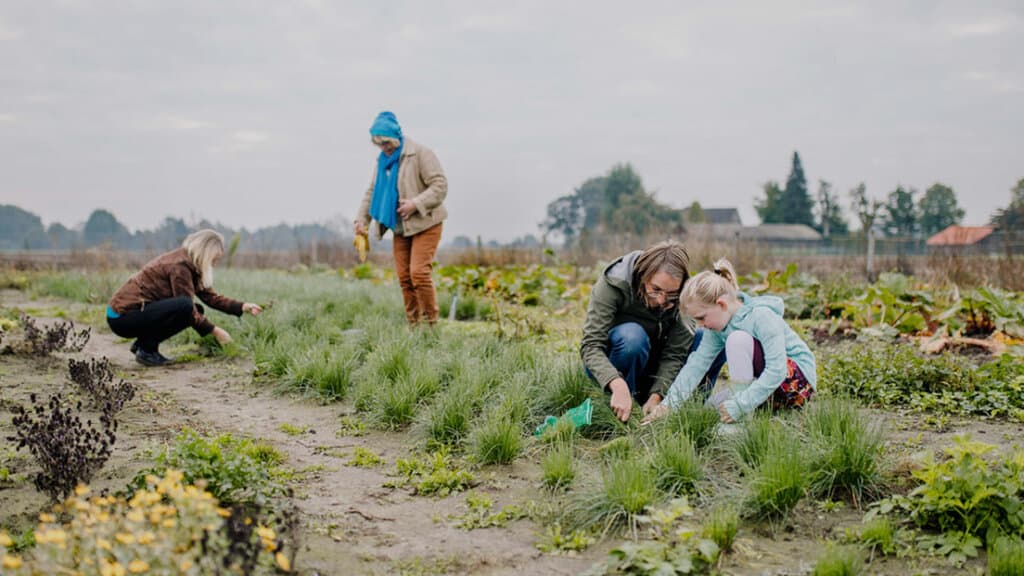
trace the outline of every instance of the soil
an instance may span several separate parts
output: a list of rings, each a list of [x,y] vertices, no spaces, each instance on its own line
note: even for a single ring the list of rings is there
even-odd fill
[[[10,406],[27,403],[30,392],[73,391],[66,378],[67,357],[108,357],[120,377],[138,385],[138,394],[121,413],[115,453],[91,484],[96,488],[120,489],[139,471],[153,465],[149,451],[172,439],[184,426],[206,432],[228,432],[267,440],[288,456],[287,465],[301,472],[295,490],[303,531],[295,566],[299,574],[578,574],[601,560],[618,541],[605,541],[576,556],[543,554],[533,545],[544,528],[525,518],[501,527],[464,531],[448,516],[465,514],[464,493],[438,498],[411,495],[407,490],[384,488],[396,459],[411,454],[408,434],[369,431],[357,437],[339,434],[340,418],[353,412],[347,403],[325,405],[277,394],[267,385],[253,384],[251,360],[243,358],[202,360],[149,369],[135,363],[126,343],[103,326],[93,326],[92,338],[81,353],[40,360],[13,355],[0,355],[0,442],[0,468],[7,468],[11,476],[0,484],[0,527],[16,532],[29,527],[48,501],[30,485],[34,464],[6,438],[12,434]],[[721,567],[723,574],[752,575],[808,574],[825,540],[841,537],[847,527],[857,526],[863,515],[849,505],[827,513],[815,502],[803,502],[785,524],[772,527],[741,524],[735,552],[725,557]],[[945,422],[938,430],[923,420],[898,421],[891,413],[877,413],[892,430],[892,457],[911,463],[926,450],[950,444],[953,434],[971,432],[975,439],[1007,446],[1024,431],[1021,426],[994,422]],[[493,497],[496,508],[539,498],[537,459],[524,456],[511,466],[487,468],[477,474],[482,483],[473,489]],[[984,565],[977,561],[964,568],[954,568],[934,559],[875,560],[868,572],[886,574],[922,573],[957,574],[975,571]],[[30,301],[23,293],[3,290],[0,294],[0,307],[25,309],[40,319],[66,310],[71,318],[88,316],[83,305],[54,300]],[[354,447],[366,447],[383,456],[384,466],[359,469],[346,464]],[[290,435],[282,431],[283,423],[307,429],[303,435]]]

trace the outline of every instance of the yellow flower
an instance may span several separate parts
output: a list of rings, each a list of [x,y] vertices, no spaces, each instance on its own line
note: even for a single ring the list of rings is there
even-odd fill
[[[143,545],[151,543],[155,540],[155,536],[153,532],[147,531],[138,536],[138,540],[139,544],[143,544]]]
[[[126,572],[125,568],[117,562],[110,563],[108,560],[101,567],[101,576],[125,576]]]
[[[282,571],[289,572],[290,570],[290,562],[287,556],[282,552],[278,552],[275,556],[276,563]]]
[[[83,484],[79,484],[75,489],[75,494],[78,496],[82,496],[86,495],[90,493],[90,488]]]
[[[225,508],[219,507],[217,509],[217,514],[221,516],[222,517],[227,518],[231,516],[231,512]]]
[[[119,532],[115,535],[115,539],[119,542],[123,544],[131,544],[135,543],[136,539],[134,535],[130,533]]]
[[[264,526],[259,526],[256,531],[260,538],[267,540],[274,540],[276,537],[274,530]]]
[[[125,515],[126,519],[132,522],[137,523],[141,523],[145,521],[145,517],[142,511],[138,509],[135,509],[130,511]]]
[[[172,528],[176,526],[176,522],[174,518],[169,518],[167,519],[166,519],[161,523],[162,527],[167,528]]]
[[[192,568],[193,564],[194,563],[190,560],[186,559],[187,560],[184,560],[180,563],[179,568],[181,572],[185,572]]]
[[[53,523],[57,521],[55,515],[48,513],[41,513],[39,516],[39,521],[43,523]]]
[[[9,569],[19,569],[22,565],[22,559],[18,556],[4,554],[2,558],[2,567]]]
[[[12,539],[11,539],[6,531],[2,531],[0,534],[0,546],[10,548],[14,543]]]
[[[109,551],[112,549],[111,544],[109,540],[102,538],[98,538],[96,542],[97,547],[104,550]]]
[[[128,567],[128,571],[135,574],[144,572],[149,570],[150,567],[148,563],[140,559],[136,559],[131,561]]]
[[[45,544],[52,543],[60,545],[65,544],[68,535],[61,529],[53,529],[51,530],[43,530],[35,532],[35,540],[37,544]]]

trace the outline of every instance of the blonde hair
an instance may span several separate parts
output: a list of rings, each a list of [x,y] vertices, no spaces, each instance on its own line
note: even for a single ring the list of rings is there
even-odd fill
[[[689,258],[687,253],[681,244],[672,240],[668,240],[653,245],[645,249],[635,260],[633,270],[633,286],[639,295],[646,300],[645,286],[656,273],[664,272],[685,284],[689,278],[688,266]]]
[[[389,141],[396,149],[402,145],[401,141],[395,138],[377,135],[372,135],[371,140],[374,145],[381,146]]]
[[[222,235],[213,229],[202,229],[187,236],[182,244],[189,257],[198,269],[200,274],[200,283],[203,288],[209,288],[213,286],[213,260],[224,253],[224,240]]]
[[[715,304],[720,298],[737,298],[738,288],[734,266],[727,260],[723,258],[716,261],[713,265],[713,270],[705,271],[697,274],[684,285],[680,295],[680,302],[685,306],[692,303],[699,303],[708,306]]]

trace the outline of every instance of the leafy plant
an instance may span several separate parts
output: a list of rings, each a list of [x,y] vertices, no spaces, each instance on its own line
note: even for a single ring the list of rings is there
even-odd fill
[[[505,526],[508,522],[523,518],[526,514],[522,507],[515,505],[507,505],[497,512],[492,512],[493,500],[488,496],[473,492],[466,494],[465,503],[467,511],[464,515],[452,518],[457,519],[457,526],[467,531],[482,528]]]
[[[61,394],[54,394],[44,403],[34,393],[30,395],[30,409],[16,404],[12,408],[13,416],[12,423],[16,433],[7,440],[17,443],[16,450],[27,449],[36,460],[41,470],[33,476],[33,483],[36,489],[47,494],[54,500],[59,500],[69,495],[78,484],[89,482],[95,472],[103,466],[111,455],[111,449],[115,441],[116,421],[106,413],[101,414],[98,429],[91,420],[83,422],[80,416],[81,402],[73,408],[66,405]]]
[[[383,462],[380,456],[367,448],[360,447],[356,447],[353,451],[352,457],[349,461],[349,465],[359,467],[368,468],[378,466]]]
[[[544,533],[535,544],[536,548],[545,553],[553,554],[564,553],[575,553],[584,550],[594,543],[595,539],[590,533],[584,530],[574,530],[567,533],[563,533],[561,524],[557,524],[547,526]]]
[[[406,459],[400,458],[396,460],[396,468],[398,480],[387,483],[386,486],[395,487],[412,487],[415,494],[445,496],[453,492],[463,491],[470,487],[475,480],[474,476],[468,471],[461,468],[451,457],[446,449],[441,449],[425,458],[415,457]]]
[[[69,379],[88,395],[94,407],[103,410],[105,414],[112,415],[118,413],[135,395],[136,387],[119,378],[115,384],[113,372],[110,367],[108,358],[100,360],[78,361],[74,359],[69,359],[68,366]]]

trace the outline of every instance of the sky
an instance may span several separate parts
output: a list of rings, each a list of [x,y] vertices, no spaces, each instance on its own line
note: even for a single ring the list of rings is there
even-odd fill
[[[447,238],[462,235],[507,241],[537,231],[548,203],[618,163],[630,162],[659,200],[672,206],[737,207],[745,224],[757,223],[753,202],[768,179],[785,182],[794,150],[800,153],[812,195],[825,178],[848,206],[847,191],[863,181],[870,196],[882,199],[898,185],[924,190],[938,181],[954,187],[969,224],[984,224],[993,211],[1010,203],[1010,189],[1024,174],[1024,2],[1008,1],[641,1],[442,1],[132,0],[1,0],[0,5],[0,204],[14,204],[38,214],[45,223],[82,224],[94,208],[107,208],[131,229],[154,228],[167,216],[216,221],[232,227],[352,221],[377,159],[367,131],[379,110],[394,110],[407,136],[435,150],[449,179]]]

